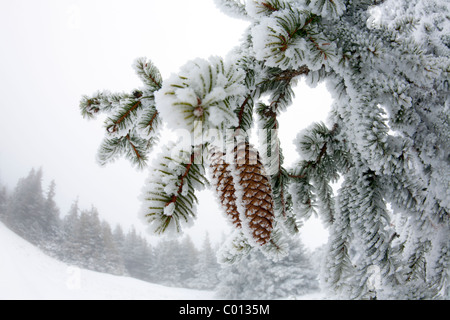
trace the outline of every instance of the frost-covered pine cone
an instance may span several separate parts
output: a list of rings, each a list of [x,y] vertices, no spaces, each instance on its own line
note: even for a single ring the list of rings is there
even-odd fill
[[[230,171],[230,164],[225,161],[225,153],[215,150],[211,151],[210,165],[212,172],[212,177],[216,186],[217,194],[221,205],[225,210],[226,213],[230,220],[237,228],[241,228],[241,221],[239,217],[239,213],[236,202],[237,200],[236,194],[236,190],[234,184],[233,177]]]
[[[256,243],[262,246],[269,242],[273,228],[274,214],[274,209],[271,185],[257,151],[248,142],[242,142],[237,145],[234,150],[234,157],[236,169],[234,173],[235,184],[239,199],[242,206],[243,216],[241,213],[241,218],[244,228],[251,233],[251,236]]]
[[[219,202],[230,220],[236,228],[243,228],[245,234],[255,243],[262,246],[269,242],[273,228],[274,214],[274,209],[271,186],[258,153],[249,143],[243,142],[237,145],[233,151],[233,159],[234,163],[228,163],[224,153],[215,149],[210,150],[210,166],[212,170],[212,177],[215,184]]]

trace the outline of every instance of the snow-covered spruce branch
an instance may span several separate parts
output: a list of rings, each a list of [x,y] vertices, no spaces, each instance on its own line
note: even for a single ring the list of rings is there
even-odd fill
[[[250,19],[245,8],[245,3],[244,3],[240,0],[213,0],[220,9],[225,13],[234,18],[248,20]]]
[[[186,168],[184,173],[179,177],[179,186],[177,192],[172,197],[169,202],[165,204],[165,207],[168,207],[177,202],[177,200],[182,194],[184,185],[186,182],[185,180],[189,174],[192,167],[194,161],[195,155],[193,152],[190,157],[189,163],[186,164]]]
[[[141,57],[135,60],[135,62],[133,66],[137,74],[140,78],[142,82],[146,85],[147,88],[157,90],[161,89],[162,83],[162,78],[160,73],[156,66],[149,60]]]
[[[142,211],[141,216],[145,221],[149,223],[152,231],[158,234],[164,233],[169,231],[177,233],[181,232],[183,225],[187,225],[191,224],[191,220],[196,216],[195,207],[197,200],[195,192],[203,189],[207,183],[205,175],[205,170],[202,164],[197,164],[195,160],[195,150],[190,151],[190,147],[182,146],[172,143],[165,147],[163,151],[157,159],[153,163],[145,189],[142,195]]]
[[[157,143],[159,136],[160,117],[155,105],[155,101],[154,92],[161,87],[161,76],[155,66],[144,58],[140,58],[135,61],[134,67],[136,72],[146,86],[144,88],[135,90],[130,94],[123,93],[97,92],[92,97],[84,96],[80,103],[80,107],[83,117],[90,119],[94,119],[101,114],[105,114],[107,117],[104,123],[106,134],[97,155],[98,160],[101,165],[114,161],[119,157],[124,156],[139,168],[143,168],[147,165],[148,155],[153,146]]]
[[[311,213],[316,211],[316,207],[319,206],[319,212],[325,225],[331,226],[335,219],[334,214],[335,208],[333,191],[330,185],[338,180],[339,176],[339,172],[345,173],[350,164],[349,163],[348,155],[342,151],[336,137],[339,132],[339,127],[336,123],[330,131],[323,122],[313,125],[298,136],[297,140],[298,150],[303,159],[298,165],[289,172],[288,176],[291,180],[290,188],[298,216],[310,217]]]
[[[287,190],[289,181],[287,170],[283,166],[283,156],[281,148],[281,143],[278,137],[279,124],[277,119],[278,115],[290,105],[294,96],[292,88],[295,83],[294,79],[302,75],[307,75],[310,71],[305,65],[296,70],[282,70],[275,68],[268,69],[267,76],[263,81],[259,83],[259,88],[263,94],[270,94],[269,104],[258,103],[256,110],[258,117],[258,123],[260,130],[260,141],[262,153],[262,160],[271,179],[275,211],[287,229],[292,233],[298,232],[298,227],[296,219],[292,211],[292,203],[291,198]]]

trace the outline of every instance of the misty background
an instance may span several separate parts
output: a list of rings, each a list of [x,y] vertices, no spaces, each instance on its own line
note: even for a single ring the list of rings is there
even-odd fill
[[[0,42],[2,47],[0,63],[0,182],[12,190],[20,178],[27,176],[31,168],[42,168],[44,190],[49,186],[52,179],[56,181],[55,200],[63,217],[77,198],[80,208],[96,207],[101,218],[113,225],[119,224],[127,231],[133,226],[144,234],[146,226],[138,218],[140,203],[138,199],[148,172],[135,169],[124,159],[100,168],[95,159],[97,150],[104,135],[101,121],[86,121],[81,117],[78,106],[82,95],[104,90],[115,92],[128,92],[142,85],[130,66],[137,57],[145,56],[152,60],[166,78],[189,60],[199,57],[206,58],[212,55],[225,56],[239,41],[248,23],[228,17],[219,11],[212,0],[127,0],[39,0],[16,0],[2,3],[0,14]],[[280,138],[287,166],[294,163],[298,157],[292,142],[299,131],[315,121],[324,121],[333,100],[323,86],[312,89],[300,83],[296,90],[295,102],[280,119]],[[202,245],[207,230],[213,243],[217,243],[229,229],[211,191],[203,191],[199,198],[197,223],[187,232],[198,248]],[[313,219],[301,229],[301,238],[308,248],[314,249],[327,242],[327,235],[319,221]],[[169,131],[162,135],[161,143],[172,137]]]

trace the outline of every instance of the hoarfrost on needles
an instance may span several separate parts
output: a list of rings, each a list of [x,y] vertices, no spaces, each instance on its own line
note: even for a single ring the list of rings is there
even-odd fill
[[[189,133],[201,133],[208,130],[218,128],[225,128],[238,125],[238,120],[233,108],[235,100],[246,91],[244,84],[245,72],[219,57],[211,57],[207,60],[199,58],[189,62],[182,67],[179,74],[174,74],[165,81],[161,89],[155,93],[156,106],[162,117],[172,129],[185,129]]]

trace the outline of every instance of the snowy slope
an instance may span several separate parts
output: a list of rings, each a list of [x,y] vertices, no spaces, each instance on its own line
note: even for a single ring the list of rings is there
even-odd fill
[[[140,299],[151,300],[172,300],[214,299],[214,292],[175,288],[171,288],[153,284],[127,277],[120,277],[71,267],[44,254],[38,249],[15,234],[0,223],[0,300],[19,299],[41,300],[45,299],[60,300],[99,299],[136,300]]]

